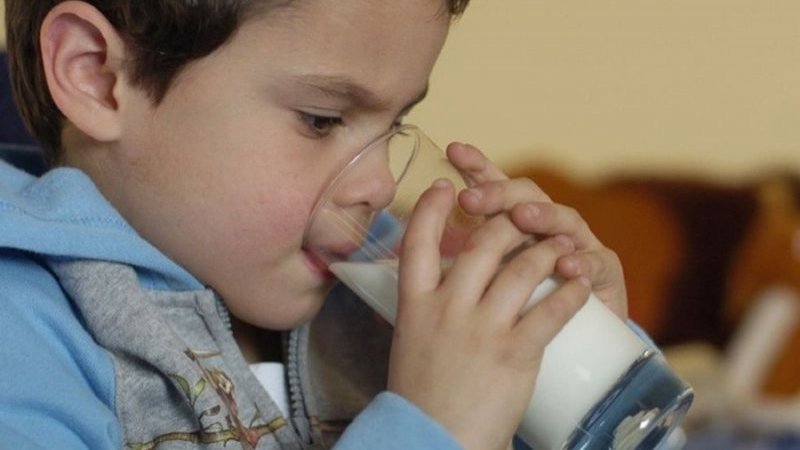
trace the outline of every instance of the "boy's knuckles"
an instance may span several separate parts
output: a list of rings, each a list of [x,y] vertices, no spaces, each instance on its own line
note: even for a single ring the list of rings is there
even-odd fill
[[[512,262],[508,264],[505,270],[515,277],[525,280],[529,280],[533,277],[545,275],[553,271],[555,258],[551,257],[556,254],[544,255],[528,250],[517,255]]]
[[[504,191],[505,209],[511,209],[516,205],[524,202],[535,201],[550,201],[549,197],[541,189],[535,182],[527,178],[518,178],[505,182],[503,187]]]
[[[599,242],[592,231],[588,223],[581,217],[579,217],[580,221],[578,227],[578,234],[586,236],[595,244],[593,245],[598,245]]]
[[[529,178],[521,177],[523,178],[516,178],[511,181],[514,183],[521,189],[534,192],[538,194],[543,192],[539,186],[535,182]]]
[[[607,258],[609,262],[611,267],[615,268],[615,272],[617,271],[621,271],[622,267],[622,263],[620,258],[618,254],[613,250],[609,248],[604,247],[603,251],[607,254]]]
[[[560,221],[568,228],[578,233],[584,232],[588,230],[588,225],[581,215],[579,211],[573,207],[561,205],[558,213],[561,217]]]
[[[467,250],[481,247],[504,248],[508,248],[510,244],[519,239],[520,233],[517,229],[506,216],[495,216],[473,232],[466,240],[465,247]]]
[[[491,180],[493,181],[488,181],[482,184],[478,187],[482,194],[482,198],[485,200],[493,203],[503,199],[506,194],[507,189],[505,181]]]
[[[559,257],[567,253],[571,249],[557,239],[547,239],[537,243],[516,255],[508,267],[512,272],[522,277],[529,278],[532,276],[540,276],[552,273],[555,269],[555,265]]]
[[[603,248],[595,252],[586,254],[583,263],[586,267],[587,271],[592,274],[592,277],[600,281],[605,282],[620,278],[621,264],[619,257],[615,252],[607,248]]]
[[[543,192],[535,182],[527,178],[517,178],[513,179],[505,179],[488,181],[481,186],[486,188],[488,191],[498,195],[512,196],[514,194],[518,194],[510,198],[519,197],[529,197],[531,193],[538,195]]]

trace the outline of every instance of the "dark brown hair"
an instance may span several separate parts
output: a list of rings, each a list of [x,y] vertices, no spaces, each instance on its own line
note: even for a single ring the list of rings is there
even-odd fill
[[[124,40],[131,56],[127,69],[133,83],[146,91],[156,105],[162,100],[174,79],[188,63],[208,55],[225,43],[245,20],[272,7],[287,5],[296,0],[84,0],[104,14]],[[61,134],[64,118],[54,103],[48,89],[42,65],[39,31],[43,21],[49,11],[62,0],[6,0],[7,46],[12,85],[16,102],[23,120],[31,133],[37,138],[52,162],[61,146]],[[470,0],[446,0],[447,12],[453,17],[461,15]]]

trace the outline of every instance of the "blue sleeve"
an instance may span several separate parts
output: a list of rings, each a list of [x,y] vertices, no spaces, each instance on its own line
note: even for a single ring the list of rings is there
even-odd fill
[[[399,396],[390,392],[383,392],[376,397],[356,418],[347,429],[334,448],[338,450],[410,450],[462,450],[460,444],[451,436],[447,430],[411,403]]]
[[[111,359],[84,328],[72,305],[49,272],[24,254],[6,249],[0,250],[0,369],[0,448],[22,448],[117,449],[122,447],[121,431],[114,412],[114,373]]]

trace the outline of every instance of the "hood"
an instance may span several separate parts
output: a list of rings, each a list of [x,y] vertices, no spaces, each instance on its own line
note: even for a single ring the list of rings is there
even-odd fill
[[[126,264],[134,267],[139,275],[143,284],[154,289],[187,290],[202,289],[202,284],[184,269],[176,264],[137,234],[102,195],[88,176],[79,170],[71,168],[56,168],[37,178],[0,160],[0,249],[6,248],[32,252],[51,259],[82,259],[101,260]]]

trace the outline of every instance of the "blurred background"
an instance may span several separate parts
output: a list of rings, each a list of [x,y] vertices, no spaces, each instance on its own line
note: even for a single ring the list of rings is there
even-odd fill
[[[464,140],[481,146],[503,165],[547,161],[583,178],[622,173],[689,173],[730,180],[778,167],[800,168],[797,151],[800,132],[800,1],[684,0],[663,1],[607,0],[602,2],[505,0],[501,3],[475,0],[453,29],[434,74],[430,96],[409,118],[429,131],[437,141]]]
[[[674,448],[701,449],[800,449],[800,202],[800,2],[793,0],[675,0],[658,2],[630,0],[581,1],[475,0],[454,27],[433,76],[429,97],[407,119],[423,127],[440,145],[456,139],[482,147],[508,174],[531,177],[556,200],[576,207],[603,242],[619,254],[626,274],[631,316],[653,336],[673,364],[696,388],[696,401],[683,428],[685,434],[673,441]]]
[[[800,216],[798,212],[800,161],[800,0],[675,0],[659,2],[635,0],[576,1],[474,0],[464,17],[456,23],[432,77],[430,95],[406,120],[421,126],[441,145],[453,140],[475,143],[511,175],[533,177],[556,200],[577,207],[603,242],[618,252],[626,272],[631,314],[659,343],[675,367],[695,385],[697,397],[677,446],[693,449],[800,448]]]

